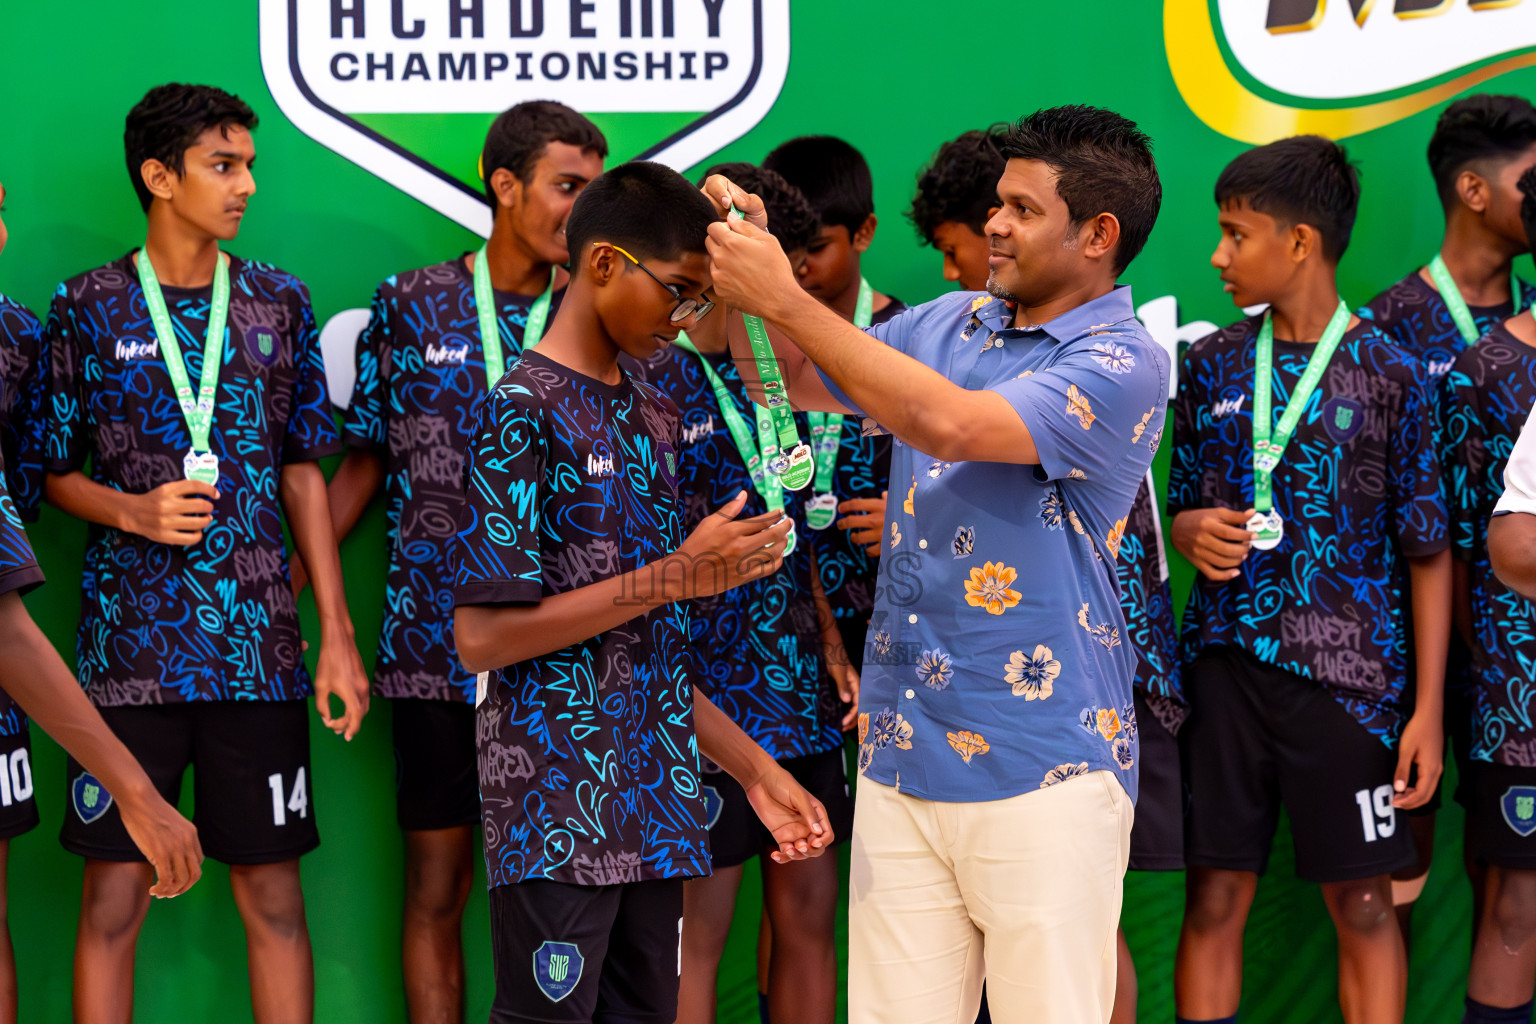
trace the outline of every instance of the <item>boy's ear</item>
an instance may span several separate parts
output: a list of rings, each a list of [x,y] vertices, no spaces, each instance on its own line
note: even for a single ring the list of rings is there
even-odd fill
[[[141,179],[154,197],[168,201],[172,198],[172,182],[179,177],[159,160],[154,158],[143,161],[140,169]]]
[[[851,244],[854,251],[861,254],[867,250],[872,243],[877,227],[877,219],[874,214],[870,214],[851,237]]]
[[[606,243],[595,243],[587,252],[582,262],[593,281],[599,287],[604,287],[613,281],[623,270],[622,263],[624,259],[612,246]]]
[[[1482,214],[1487,210],[1490,196],[1490,187],[1486,178],[1469,169],[1461,172],[1457,177],[1455,184],[1455,190],[1462,203],[1475,213]]]
[[[1299,264],[1315,254],[1321,256],[1322,250],[1320,233],[1315,227],[1301,222],[1290,229],[1290,252],[1293,263]]]
[[[499,207],[515,208],[522,198],[523,182],[507,168],[498,168],[492,174],[489,180],[491,187],[497,198]]]

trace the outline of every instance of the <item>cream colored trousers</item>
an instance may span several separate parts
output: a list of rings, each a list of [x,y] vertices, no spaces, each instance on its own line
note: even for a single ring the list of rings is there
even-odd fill
[[[1116,979],[1116,939],[1133,817],[1132,803],[1112,772],[1095,771],[1043,789],[995,801],[957,803],[925,801],[863,778],[859,781],[851,853],[849,984],[850,1024],[974,1024],[984,978],[994,1024],[1105,1024],[1111,1013]]]

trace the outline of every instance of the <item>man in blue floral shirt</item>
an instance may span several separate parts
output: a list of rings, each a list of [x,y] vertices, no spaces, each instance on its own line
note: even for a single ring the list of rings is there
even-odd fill
[[[778,325],[799,347],[781,351],[789,394],[796,406],[863,415],[894,435],[889,521],[860,701],[861,783],[855,821],[850,928],[850,1017],[879,1022],[971,1019],[985,978],[993,1014],[1001,1020],[1105,1021],[1115,991],[1115,941],[1136,783],[1137,743],[1131,684],[1135,658],[1126,642],[1114,567],[1132,501],[1159,442],[1170,373],[1169,359],[1134,318],[1129,289],[1115,282],[1151,233],[1162,193],[1147,137],[1125,118],[1097,108],[1062,106],[1023,118],[1008,134],[998,213],[989,223],[993,297],[953,294],[904,312],[866,335],[802,295],[781,252],[751,218],[763,207],[719,178],[705,192],[747,210],[749,219],[710,228],[715,287],[723,298]]]

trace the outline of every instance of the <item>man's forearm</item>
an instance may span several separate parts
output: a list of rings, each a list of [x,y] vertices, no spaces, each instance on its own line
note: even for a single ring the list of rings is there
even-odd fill
[[[79,470],[64,474],[48,474],[45,479],[45,496],[49,502],[68,514],[83,521],[120,529],[125,528],[127,506],[137,496],[95,482]]]
[[[745,789],[750,788],[776,763],[768,754],[696,687],[693,689],[695,726],[700,753],[727,772]]]
[[[304,462],[283,465],[280,486],[281,499],[295,546],[310,577],[323,635],[338,630],[350,637],[352,626],[346,603],[337,545],[328,504],[325,480],[317,462]]]
[[[1415,715],[1428,715],[1438,721],[1443,717],[1443,694],[1445,666],[1449,648],[1453,575],[1451,554],[1448,549],[1433,555],[1409,559],[1410,597],[1414,634],[1416,670]]]

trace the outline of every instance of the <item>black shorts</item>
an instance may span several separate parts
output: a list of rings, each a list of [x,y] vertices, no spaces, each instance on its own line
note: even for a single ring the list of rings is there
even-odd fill
[[[496,992],[489,1020],[493,1024],[672,1024],[676,1017],[681,958],[683,879],[670,879],[591,887],[537,879],[497,886],[489,891]]]
[[[724,771],[709,771],[702,776],[711,863],[717,869],[736,866],[777,847],[772,835],[761,823],[740,785]],[[852,837],[853,807],[848,784],[845,749],[840,747],[826,752],[778,762],[809,792],[825,806],[836,844]]]
[[[173,704],[99,708],[102,718],[136,758],[162,796],[174,806],[178,801],[186,768],[194,767],[195,822],[205,855],[228,864],[251,865],[290,861],[318,847],[311,773],[308,700],[285,701],[202,701]],[[72,757],[67,760],[66,812],[60,838],[65,849],[91,859],[122,862],[143,861],[143,857],[127,833],[110,794]]]
[[[1477,762],[1474,774],[1467,824],[1469,846],[1477,860],[1497,867],[1521,870],[1536,870],[1536,768]]]
[[[472,825],[480,820],[480,804],[476,764],[475,707],[470,703],[408,698],[392,699],[394,745],[396,761],[397,820],[402,831],[429,831]]]
[[[1298,877],[1315,882],[1343,881],[1387,874],[1416,862],[1410,831],[1391,804],[1397,754],[1360,725],[1321,684],[1267,664],[1235,647],[1208,648],[1187,670],[1183,679],[1192,714],[1181,730],[1190,800],[1186,824],[1186,860],[1190,865],[1264,873],[1282,803],[1291,821]]]
[[[39,824],[39,815],[34,795],[34,787],[30,756],[30,736],[28,727],[23,725],[22,730],[15,735],[0,737],[0,840],[9,840],[30,831]]]
[[[1139,689],[1134,694],[1135,713],[1140,745],[1138,794],[1130,843],[1129,869],[1143,871],[1168,871],[1184,869],[1184,819],[1185,799],[1178,740],[1152,712]]]

